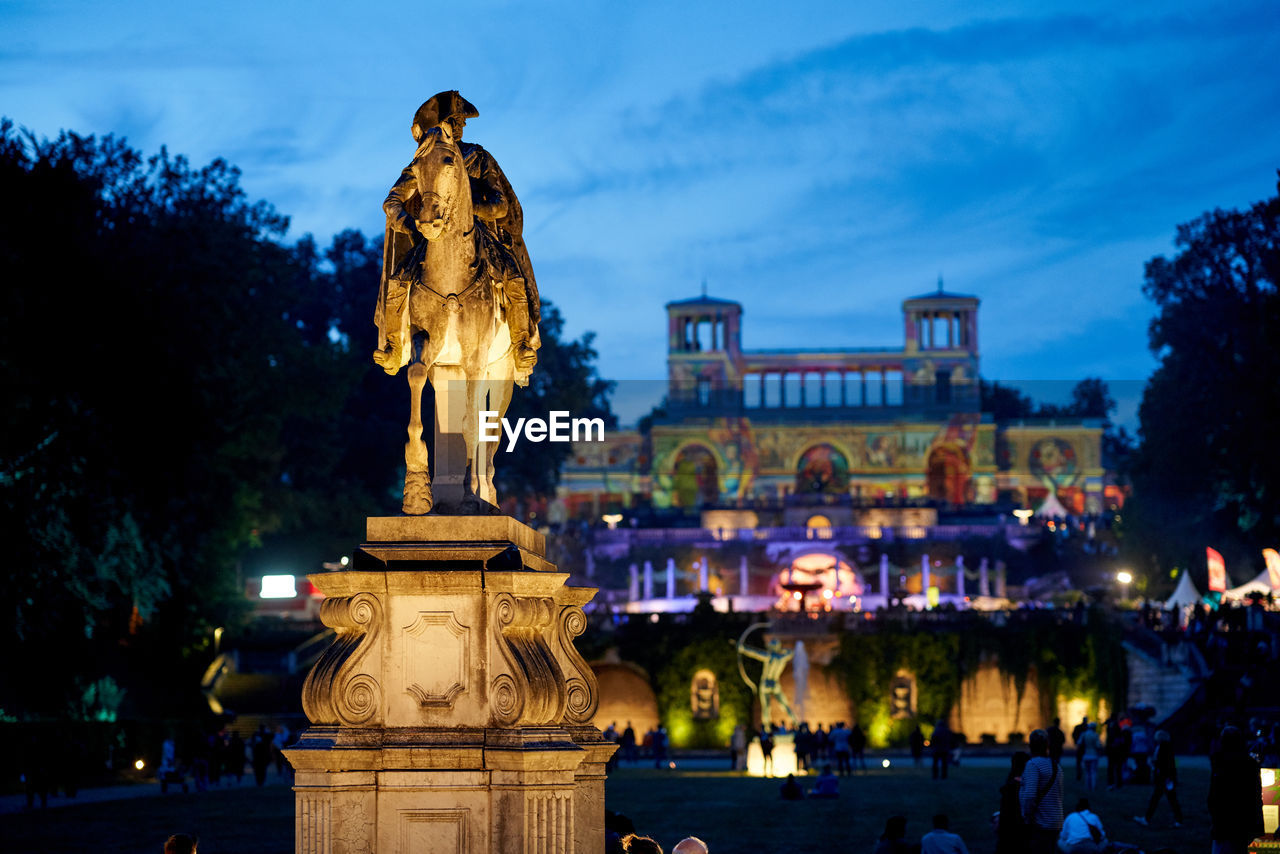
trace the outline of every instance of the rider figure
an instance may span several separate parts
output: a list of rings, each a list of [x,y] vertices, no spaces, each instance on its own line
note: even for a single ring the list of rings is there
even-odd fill
[[[521,205],[496,160],[482,146],[461,141],[467,118],[478,117],[478,110],[454,89],[436,95],[424,102],[415,114],[410,130],[416,143],[420,144],[429,130],[446,124],[463,157],[470,180],[474,217],[481,230],[482,253],[488,263],[491,277],[501,285],[506,303],[506,317],[515,354],[517,383],[524,384],[537,359],[540,338],[538,327],[540,304],[536,282],[522,236],[523,216]],[[422,204],[411,162],[390,190],[383,206],[387,218],[381,291],[375,319],[380,334],[379,348],[372,356],[388,373],[395,374],[404,360],[404,315],[407,310],[408,286],[395,276],[403,258],[423,237],[428,225],[418,220]]]
[[[767,649],[763,650],[747,646],[740,641],[737,647],[738,653],[762,662],[762,673],[758,689],[758,696],[761,707],[761,723],[765,728],[771,724],[770,707],[771,700],[777,700],[794,727],[796,719],[781,687],[781,676],[787,665],[794,656],[794,651],[783,649],[780,639],[772,638],[767,643]]]

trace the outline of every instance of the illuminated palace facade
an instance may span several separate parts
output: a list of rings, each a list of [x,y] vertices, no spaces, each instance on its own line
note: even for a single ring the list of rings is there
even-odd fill
[[[979,388],[979,298],[939,290],[902,301],[902,344],[892,347],[789,349],[743,349],[741,303],[704,296],[667,304],[668,380],[666,409],[655,416],[647,432],[614,430],[603,444],[579,444],[563,472],[559,496],[565,515],[583,518],[644,502],[656,510],[785,507],[790,517],[818,505],[830,525],[872,524],[865,515],[879,508],[913,505],[964,510],[998,505],[1035,508],[1045,515],[1098,513],[1118,502],[1119,493],[1107,483],[1101,460],[1102,423],[1094,419],[1032,420],[998,424],[981,410]],[[806,524],[803,518],[788,518],[783,525]]]

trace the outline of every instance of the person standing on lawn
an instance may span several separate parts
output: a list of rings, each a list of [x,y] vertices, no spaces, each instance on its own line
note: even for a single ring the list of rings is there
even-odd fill
[[[1260,772],[1259,767],[1247,751],[1243,732],[1238,727],[1228,726],[1222,730],[1219,749],[1211,758],[1211,776],[1207,801],[1208,810],[1211,820],[1211,838],[1213,845],[1213,854],[1246,854],[1250,842],[1264,832]]]
[[[1000,787],[1000,806],[996,830],[997,841],[996,854],[1025,854],[1027,843],[1027,827],[1022,815],[1020,800],[1020,789],[1022,777],[1030,756],[1027,752],[1019,750],[1014,753],[1011,759],[1011,766],[1005,784]]]
[[[1135,815],[1134,820],[1145,826],[1149,825],[1155,814],[1161,796],[1167,797],[1173,810],[1175,827],[1180,827],[1182,823],[1182,812],[1177,797],[1177,778],[1176,763],[1169,733],[1160,729],[1155,735],[1155,750],[1151,758],[1151,764],[1154,777],[1152,794],[1148,804],[1145,817]]]
[[[1049,757],[1049,734],[1041,728],[1031,732],[1029,744],[1031,756],[1023,773],[1019,791],[1020,810],[1028,830],[1028,853],[1033,854],[1057,854],[1057,841],[1063,821],[1063,783],[1060,766]]]

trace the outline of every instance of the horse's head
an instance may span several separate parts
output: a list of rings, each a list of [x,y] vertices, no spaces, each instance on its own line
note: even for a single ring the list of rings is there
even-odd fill
[[[459,227],[469,229],[472,218],[469,182],[463,158],[447,125],[441,125],[426,132],[413,160],[412,167],[423,206],[419,217],[420,229],[427,240],[435,240],[448,230]]]

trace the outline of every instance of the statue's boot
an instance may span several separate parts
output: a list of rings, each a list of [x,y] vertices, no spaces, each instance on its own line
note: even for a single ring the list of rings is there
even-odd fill
[[[404,316],[407,306],[408,288],[396,280],[388,281],[383,315],[388,329],[381,348],[372,354],[373,361],[384,369],[387,374],[394,375],[405,364]]]
[[[537,352],[530,344],[530,329],[528,303],[524,289],[524,280],[511,281],[508,291],[507,320],[514,350],[516,378],[519,385],[525,385],[537,361]]]
[[[388,334],[386,346],[382,349],[374,351],[372,357],[374,362],[381,366],[386,373],[393,375],[397,373],[403,360],[403,350],[399,333]]]

